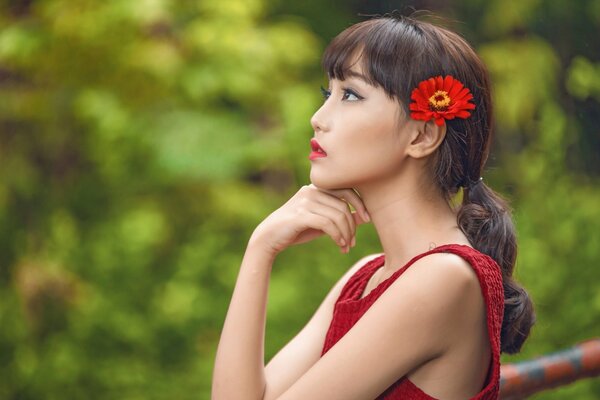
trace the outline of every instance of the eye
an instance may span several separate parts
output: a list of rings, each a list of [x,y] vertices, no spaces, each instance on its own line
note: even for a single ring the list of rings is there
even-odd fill
[[[328,100],[326,99],[329,98],[332,92],[326,89],[322,86],[320,87],[321,93],[322,95],[324,100]]]
[[[345,90],[344,88],[344,94],[342,99],[344,100],[355,101],[361,100],[364,98],[363,97],[359,95],[351,89],[346,88]]]

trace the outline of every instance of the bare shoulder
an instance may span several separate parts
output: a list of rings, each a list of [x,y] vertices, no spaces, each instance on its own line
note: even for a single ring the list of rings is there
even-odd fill
[[[411,298],[415,303],[420,305],[423,316],[430,316],[429,323],[445,327],[441,330],[430,330],[429,332],[439,343],[449,347],[464,333],[466,328],[471,326],[481,319],[486,317],[481,313],[486,309],[479,279],[472,265],[465,259],[453,253],[432,253],[414,262],[390,288],[390,296],[396,295],[398,299]]]
[[[448,285],[452,284],[460,288],[470,287],[479,288],[479,279],[472,265],[465,259],[453,253],[439,252],[441,253],[433,253],[419,259],[403,274],[406,278],[438,281],[447,283]]]

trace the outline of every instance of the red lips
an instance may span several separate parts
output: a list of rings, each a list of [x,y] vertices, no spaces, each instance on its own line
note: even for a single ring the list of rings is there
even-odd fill
[[[312,138],[310,141],[311,147],[313,151],[324,154],[325,155],[327,154],[318,143],[316,139]]]
[[[311,161],[316,159],[319,158],[326,157],[327,155],[325,151],[321,148],[317,141],[314,138],[310,140],[312,151],[308,157]]]

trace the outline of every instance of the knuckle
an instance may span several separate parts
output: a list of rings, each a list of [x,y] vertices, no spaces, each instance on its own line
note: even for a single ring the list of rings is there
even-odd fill
[[[298,207],[300,208],[307,209],[310,203],[310,199],[306,197],[303,197],[299,199],[298,203]]]
[[[299,206],[294,209],[294,213],[299,216],[302,216],[306,214],[306,209],[304,207],[300,206]]]

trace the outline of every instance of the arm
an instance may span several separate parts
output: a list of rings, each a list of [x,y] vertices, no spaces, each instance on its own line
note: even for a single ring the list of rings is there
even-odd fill
[[[266,310],[269,280],[272,266],[275,256],[254,245],[250,242],[243,257],[231,300],[225,320],[217,350],[213,375],[211,399],[215,400],[254,399],[262,399],[266,384],[264,368],[264,345]]]
[[[213,376],[212,399],[258,399],[267,398],[275,398],[288,388],[319,359],[327,330],[332,317],[334,305],[348,279],[371,258],[379,254],[364,257],[355,263],[333,287],[306,326],[284,347],[273,358],[264,368],[264,335],[266,316],[266,305],[270,272],[274,257],[252,250],[249,245],[244,256],[219,343]],[[249,269],[255,271],[255,274],[249,273]]]
[[[303,186],[291,199],[261,222],[252,234],[242,261],[217,350],[213,377],[212,400],[262,399],[267,385],[264,364],[264,342],[268,286],[272,265],[277,254],[292,245],[304,243],[325,234],[329,235],[333,241],[347,252],[350,246],[354,244],[354,238],[357,226],[369,220],[365,207],[357,193],[350,189],[323,190],[311,184]],[[351,212],[349,204],[353,205],[357,211]]]

